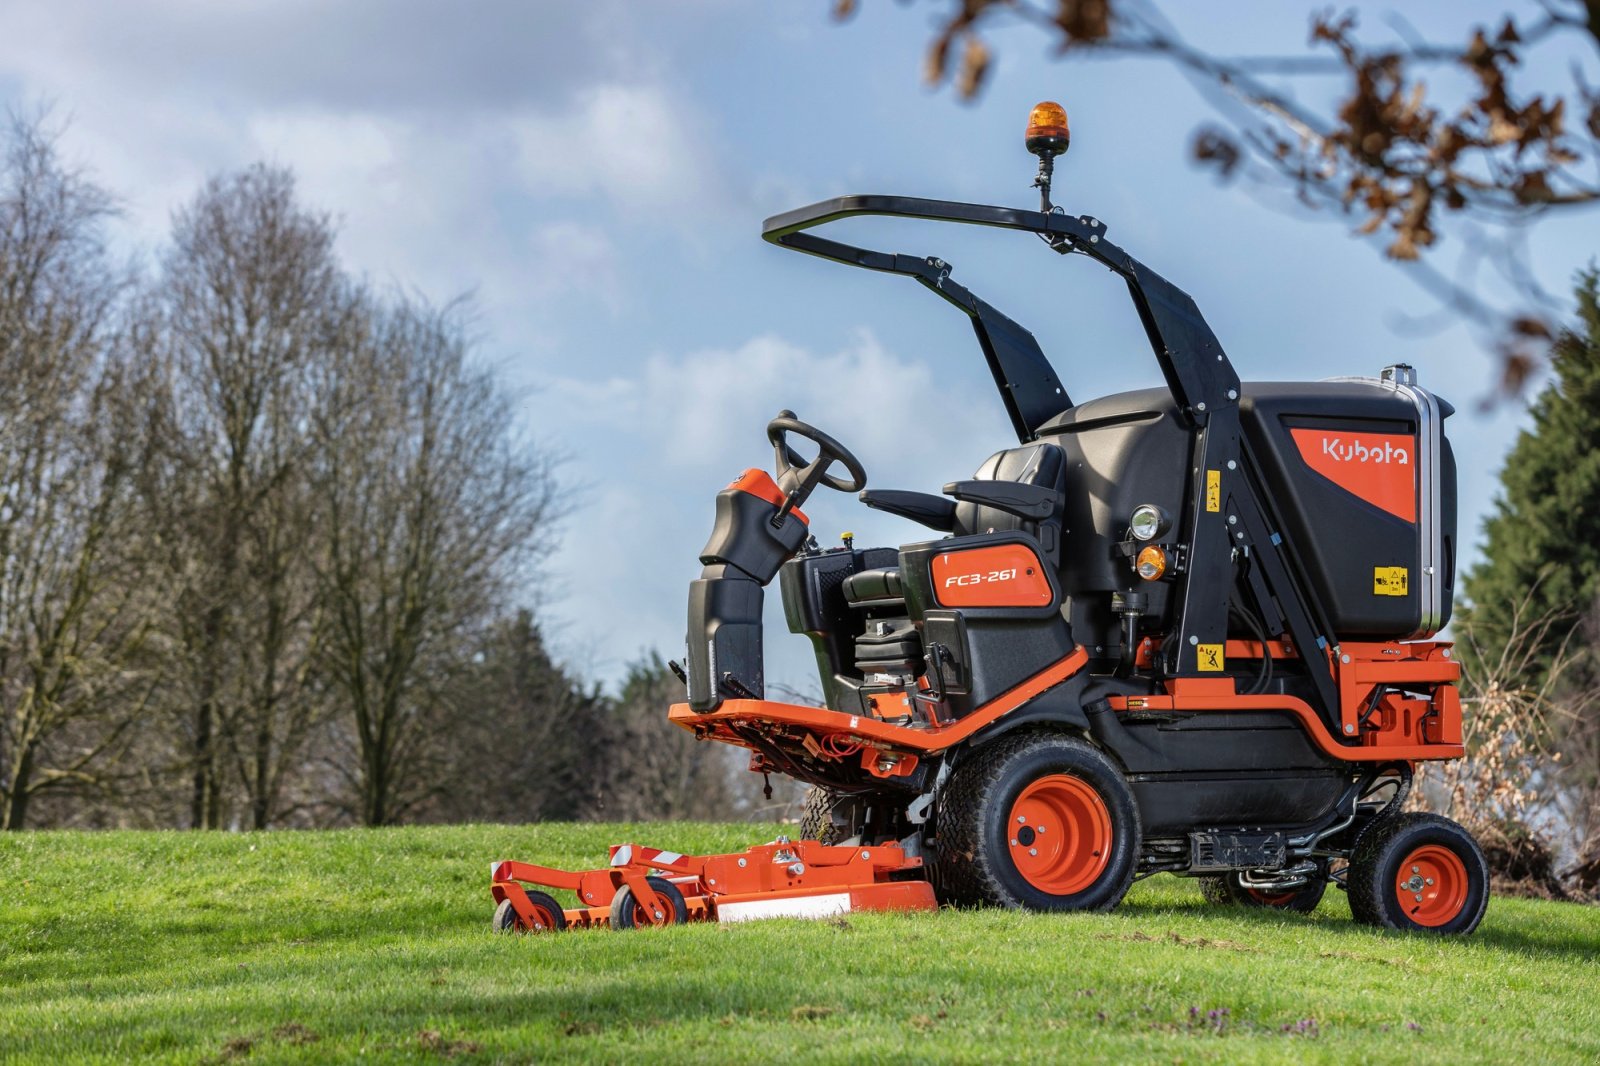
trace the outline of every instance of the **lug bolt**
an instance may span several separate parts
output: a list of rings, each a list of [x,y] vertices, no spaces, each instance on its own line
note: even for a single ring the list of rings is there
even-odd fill
[[[1046,827],[1041,825],[1036,828],[1036,832],[1042,835],[1046,831]]]
[[[743,858],[739,858],[737,864],[741,868],[747,867],[747,860]]]
[[[1018,823],[1025,823],[1026,820],[1024,815],[1018,815],[1016,819]]]
[[[1412,873],[1419,873],[1420,871],[1419,866],[1414,865],[1410,868]]]
[[[1423,896],[1419,893],[1414,896],[1415,901],[1419,903],[1423,901]]]
[[[1016,838],[1012,838],[1010,842],[1011,846],[1016,847],[1019,843]]]
[[[1030,856],[1037,856],[1037,848],[1029,848],[1029,852]]]
[[[1432,886],[1434,883],[1434,879],[1428,877],[1425,881],[1425,885]]]

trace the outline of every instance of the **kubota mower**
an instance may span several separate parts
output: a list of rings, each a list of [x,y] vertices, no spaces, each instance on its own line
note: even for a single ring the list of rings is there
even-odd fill
[[[753,769],[811,783],[799,844],[783,840],[739,855],[693,858],[621,846],[606,869],[580,875],[503,862],[493,872],[501,928],[656,924],[698,918],[978,903],[1043,910],[1109,910],[1138,878],[1161,872],[1200,878],[1208,901],[1298,911],[1314,909],[1329,883],[1346,890],[1356,921],[1392,928],[1463,934],[1477,927],[1488,901],[1487,863],[1470,834],[1449,819],[1401,810],[1417,763],[1463,756],[1457,665],[1449,644],[1432,639],[1450,618],[1456,550],[1455,465],[1443,423],[1453,409],[1420,386],[1409,366],[1313,383],[1244,382],[1189,296],[1108,240],[1104,223],[1051,205],[1052,164],[1069,142],[1064,110],[1042,103],[1030,117],[1026,146],[1039,157],[1039,211],[874,194],[836,198],[768,219],[763,237],[778,246],[868,270],[910,277],[969,317],[1017,439],[941,492],[868,489],[863,464],[834,437],[784,411],[768,425],[777,477],[751,468],[717,495],[715,527],[688,596],[687,698],[669,718],[701,739],[748,747]],[[1075,402],[1029,332],[956,281],[943,259],[872,251],[816,235],[817,228],[859,215],[991,226],[1039,236],[1054,253],[1091,258],[1123,277],[1161,372],[1162,386]],[[790,630],[813,642],[827,706],[801,706],[764,698],[763,589],[778,578]],[[821,485],[931,531],[901,547],[820,546],[800,508]],[[521,882],[576,891],[580,906],[566,910]]]

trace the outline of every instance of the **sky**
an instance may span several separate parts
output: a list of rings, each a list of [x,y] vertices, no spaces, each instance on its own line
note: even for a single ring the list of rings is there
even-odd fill
[[[842,193],[879,191],[1032,207],[1033,164],[1020,135],[1032,103],[1056,98],[1070,111],[1074,146],[1057,168],[1056,202],[1105,221],[1110,238],[1193,295],[1245,380],[1317,379],[1413,363],[1423,382],[1461,409],[1449,425],[1459,460],[1463,544],[1475,544],[1503,456],[1527,418],[1517,402],[1480,412],[1495,365],[1463,323],[1401,328],[1432,305],[1408,277],[1350,234],[1349,221],[1306,214],[1246,186],[1222,184],[1188,162],[1190,135],[1211,113],[1205,100],[1170,66],[1139,60],[1060,60],[1048,39],[1026,27],[995,33],[996,67],[976,104],[921,80],[936,5],[867,0],[847,23],[832,21],[829,0],[526,3],[522,0],[232,0],[12,0],[0,5],[0,101],[27,114],[48,106],[66,154],[121,198],[116,240],[135,255],[157,255],[172,213],[211,174],[265,160],[294,168],[304,200],[336,218],[346,265],[377,283],[405,285],[440,301],[471,293],[480,352],[506,379],[531,440],[557,454],[570,508],[546,571],[525,590],[558,654],[585,676],[609,683],[648,649],[681,654],[686,584],[696,576],[716,491],[746,467],[771,465],[763,425],[782,407],[834,435],[859,455],[874,487],[935,491],[1014,439],[966,320],[909,280],[861,272],[777,249],[758,239],[765,216]],[[1081,398],[1156,383],[1159,374],[1120,281],[1081,257],[1058,258],[1026,235],[911,224],[853,222],[841,237],[952,262],[956,277],[1035,332],[1072,395]],[[1194,43],[1227,53],[1300,51],[1313,5],[1264,1],[1162,6]],[[1530,239],[1539,280],[1559,292],[1600,249],[1600,211],[1538,228]],[[805,508],[824,544],[851,530],[859,546],[926,540],[920,528],[822,489]],[[1457,39],[1471,22],[1498,22],[1506,3],[1363,5],[1374,38],[1405,30]],[[768,595],[768,680],[813,687],[808,643],[786,632],[774,587]],[[1573,60],[1595,70],[1593,49],[1539,53],[1534,73],[1558,83]]]

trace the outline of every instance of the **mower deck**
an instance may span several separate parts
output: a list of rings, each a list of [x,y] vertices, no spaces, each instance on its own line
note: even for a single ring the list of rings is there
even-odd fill
[[[629,928],[714,920],[728,922],[775,917],[821,917],[868,910],[931,910],[937,907],[931,885],[921,877],[922,861],[895,845],[848,847],[779,838],[773,842],[726,855],[692,856],[629,843],[612,846],[606,868],[577,872],[507,860],[491,865],[491,892],[498,905],[496,927],[536,932],[603,926]],[[581,905],[562,909],[547,893],[525,889],[524,883],[575,892]]]

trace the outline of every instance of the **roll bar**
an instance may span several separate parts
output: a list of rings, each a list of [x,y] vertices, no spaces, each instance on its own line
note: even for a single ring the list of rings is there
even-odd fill
[[[1041,424],[1073,405],[1054,370],[1030,332],[952,279],[950,263],[936,257],[919,257],[865,249],[818,236],[807,231],[850,217],[868,216],[908,218],[1010,229],[1040,234],[1058,254],[1084,253],[1123,277],[1168,386],[1180,410],[1196,425],[1204,425],[1212,414],[1225,405],[1236,405],[1240,381],[1221,345],[1191,297],[1105,238],[1106,226],[1093,217],[903,196],[869,194],[836,197],[770,217],[763,225],[763,239],[780,246],[856,267],[909,276],[969,315],[1018,436],[1023,443],[1035,439]]]
[[[1258,598],[1278,616],[1272,631],[1289,633],[1304,657],[1325,714],[1332,715],[1339,705],[1329,652],[1338,650],[1325,614],[1308,593],[1304,573],[1278,529],[1270,504],[1252,487],[1261,481],[1239,425],[1239,376],[1196,304],[1186,293],[1105,238],[1106,225],[1089,216],[891,195],[849,195],[820,202],[767,218],[762,238],[779,246],[865,269],[909,276],[969,315],[1019,440],[1035,440],[1046,422],[1073,405],[1032,333],[950,278],[951,266],[942,259],[881,252],[834,241],[808,231],[843,219],[861,216],[896,217],[1012,229],[1039,235],[1059,254],[1083,253],[1123,277],[1177,409],[1194,430],[1191,477],[1182,538],[1187,547],[1177,624],[1162,650],[1166,670],[1172,676],[1196,676],[1221,669],[1229,597],[1234,585],[1233,550],[1251,551],[1263,569]]]

